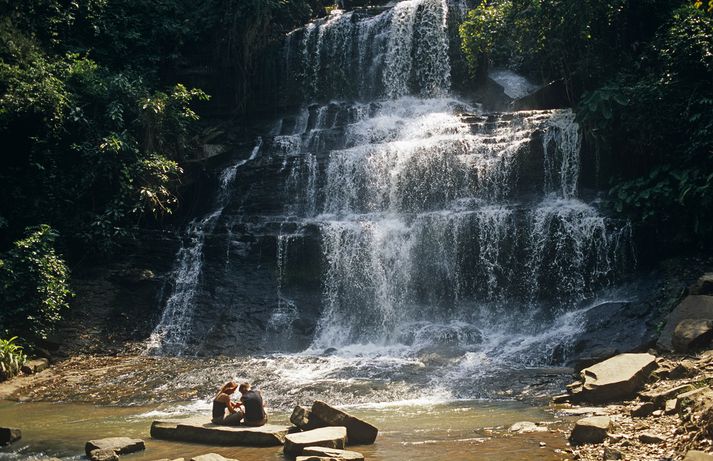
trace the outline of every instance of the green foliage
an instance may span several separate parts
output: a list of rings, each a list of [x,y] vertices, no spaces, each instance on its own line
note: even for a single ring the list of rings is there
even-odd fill
[[[468,64],[471,74],[475,75],[478,71],[479,55],[501,55],[507,53],[506,48],[510,42],[506,33],[506,20],[512,8],[512,4],[508,2],[503,2],[496,5],[483,2],[475,8],[469,11],[465,21],[459,26],[459,32],[461,39],[461,47]]]
[[[69,271],[65,263],[57,254],[54,247],[57,234],[46,224],[33,229],[28,229],[28,236],[15,242],[12,249],[6,254],[0,264],[0,330],[5,335],[12,331],[31,343],[45,339],[52,333],[63,312],[69,308],[68,302],[72,294],[69,288]]]
[[[16,343],[17,337],[13,337],[7,340],[0,338],[0,381],[7,379],[18,374],[21,368],[24,364],[26,360],[26,357],[21,346]]]

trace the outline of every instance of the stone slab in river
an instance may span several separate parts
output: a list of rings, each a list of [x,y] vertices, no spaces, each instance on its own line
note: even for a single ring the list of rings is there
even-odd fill
[[[642,388],[652,371],[657,368],[656,357],[648,353],[638,354],[621,354],[594,365],[581,371],[581,375],[583,382],[579,388],[573,389],[572,394],[573,400],[597,403],[602,403],[626,399],[631,397]]]
[[[322,447],[310,446],[303,449],[302,453],[306,456],[317,456],[330,458],[336,458],[348,461],[364,461],[364,455],[360,453],[353,451]]]
[[[591,443],[600,443],[605,440],[611,427],[611,419],[607,416],[597,416],[593,417],[580,419],[576,422],[569,439],[573,445],[577,445]]]
[[[673,350],[672,340],[675,328],[681,320],[688,319],[713,319],[713,296],[697,295],[689,295],[667,316],[667,321],[658,339],[657,346],[662,349],[669,350]]]
[[[90,440],[85,445],[85,453],[89,456],[93,450],[112,450],[118,454],[127,454],[143,450],[145,449],[144,441],[140,439],[134,439],[126,437],[111,437],[109,438]]]
[[[190,461],[238,461],[238,460],[222,457],[224,456],[214,453],[209,453],[207,454],[201,455],[193,457]]]
[[[321,401],[315,401],[312,406],[311,414],[330,426],[343,426],[347,428],[347,440],[349,444],[373,444],[378,434],[378,429],[372,425],[341,410],[339,410]]]
[[[22,435],[21,430],[17,428],[12,428],[0,427],[0,446],[5,445],[12,443],[21,439]]]
[[[709,319],[682,319],[676,326],[672,338],[672,346],[675,351],[680,352],[686,352],[709,345],[713,337],[713,320]]]
[[[325,456],[307,455],[309,456],[300,456],[296,457],[295,461],[342,461],[342,458],[327,457]]]
[[[289,456],[297,456],[302,454],[304,448],[316,446],[330,448],[342,449],[346,446],[347,432],[346,428],[342,426],[336,427],[326,427],[303,432],[288,434],[285,438],[284,449],[284,453]]]
[[[155,421],[151,424],[151,436],[158,439],[226,446],[277,446],[282,445],[289,430],[289,426],[275,425],[269,424],[259,427],[235,426],[224,426],[212,424],[208,418],[190,418],[192,419]]]
[[[290,418],[290,422],[300,429],[305,431],[322,427],[329,426],[311,413],[311,410],[306,407],[298,405],[293,411]]]
[[[95,449],[88,453],[88,458],[92,461],[119,461],[119,456],[116,451],[110,448],[105,448],[103,449]]]

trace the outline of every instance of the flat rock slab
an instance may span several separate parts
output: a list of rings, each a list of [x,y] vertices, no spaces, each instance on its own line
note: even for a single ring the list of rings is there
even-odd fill
[[[543,432],[547,432],[548,428],[545,426],[537,425],[536,423],[528,421],[521,421],[517,422],[510,426],[509,431],[511,432],[522,433]]]
[[[674,331],[679,322],[685,319],[713,319],[713,296],[699,295],[689,295],[668,315],[666,323],[658,339],[657,345],[660,349],[673,350],[673,346],[672,342]]]
[[[605,440],[612,425],[611,419],[607,416],[597,416],[593,417],[580,419],[576,422],[569,439],[572,444],[575,445],[597,443],[601,443]]]
[[[364,455],[354,451],[314,446],[310,446],[303,449],[302,454],[306,456],[314,456],[332,458],[348,461],[364,461]]]
[[[581,387],[572,390],[572,397],[577,401],[583,401],[595,403],[603,403],[632,398],[636,392],[642,388],[652,371],[657,368],[656,357],[648,353],[638,354],[628,353],[621,354],[582,370],[581,375],[583,382]]]
[[[378,429],[374,426],[341,410],[339,410],[321,401],[315,401],[312,406],[311,415],[317,418],[329,426],[344,426],[347,430],[347,440],[349,444],[373,444],[378,434]]]
[[[228,458],[226,458],[221,455],[214,453],[209,453],[207,454],[201,455],[191,458],[191,460],[189,461],[237,461],[239,460]]]
[[[302,454],[304,449],[308,447],[321,447],[342,449],[346,446],[347,432],[346,427],[326,427],[303,432],[288,434],[285,438],[284,449],[284,453],[289,456],[297,456]]]
[[[309,455],[307,456],[300,456],[296,457],[295,461],[343,461],[343,459],[342,458],[338,458],[322,456]]]
[[[258,427],[238,426],[229,426],[215,425],[206,418],[191,418],[193,419],[154,421],[151,426],[151,436],[158,439],[226,446],[278,446],[283,444],[290,428],[289,426],[275,425],[270,424]]]
[[[88,441],[85,445],[85,453],[89,456],[94,450],[111,450],[118,454],[127,454],[143,450],[145,449],[144,441],[140,439],[134,439],[126,437],[112,437]]]
[[[92,461],[119,461],[119,456],[115,450],[108,448],[103,449],[95,449],[88,453],[88,458]]]
[[[21,439],[22,435],[21,430],[17,428],[0,427],[0,446],[10,444],[15,442]]]

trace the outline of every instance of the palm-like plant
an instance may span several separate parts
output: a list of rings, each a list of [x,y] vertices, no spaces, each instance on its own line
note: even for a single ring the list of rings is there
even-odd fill
[[[24,364],[26,360],[26,356],[21,345],[15,343],[18,337],[13,337],[7,340],[0,338],[0,381],[4,380],[17,375]]]

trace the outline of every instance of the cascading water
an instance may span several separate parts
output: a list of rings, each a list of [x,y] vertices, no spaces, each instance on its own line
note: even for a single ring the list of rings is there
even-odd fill
[[[151,351],[166,354],[253,354],[247,363],[258,381],[290,396],[299,391],[318,395],[316,382],[349,400],[369,399],[373,386],[354,397],[354,382],[392,381],[393,394],[380,390],[376,398],[398,398],[407,388],[429,384],[449,397],[481,395],[472,380],[504,368],[561,363],[581,328],[581,315],[632,266],[629,225],[603,217],[595,205],[579,198],[580,132],[571,110],[482,114],[477,107],[451,98],[447,19],[449,8],[446,0],[405,0],[377,14],[370,10],[338,11],[287,35],[284,50],[284,91],[302,94],[302,109],[282,117],[251,155],[252,162],[242,161],[226,170],[214,211],[187,226],[186,243],[177,256],[174,288],[150,343]]]

